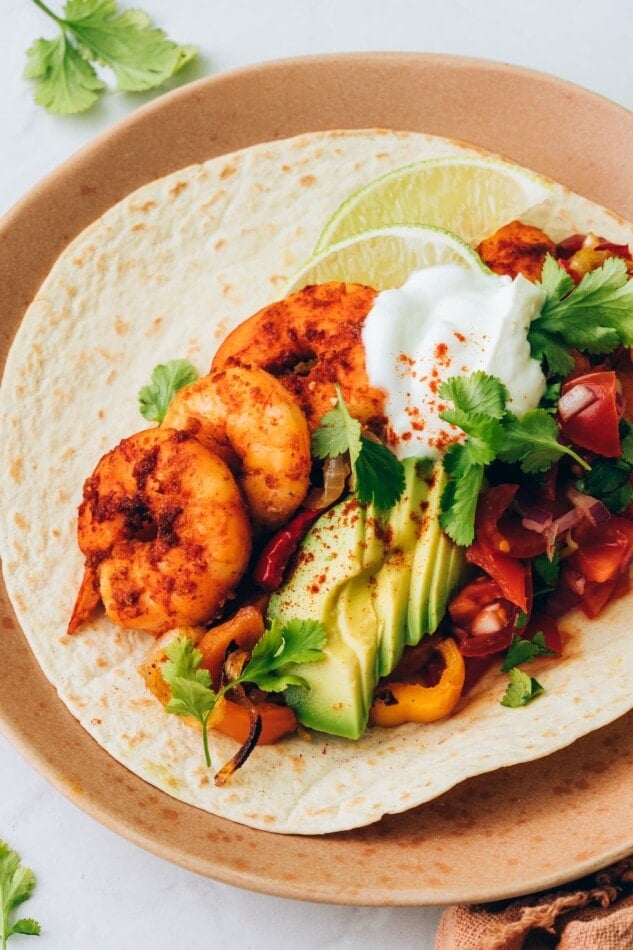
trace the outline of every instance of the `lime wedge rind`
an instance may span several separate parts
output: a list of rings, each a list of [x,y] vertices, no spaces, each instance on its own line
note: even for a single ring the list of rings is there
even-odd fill
[[[307,285],[336,280],[367,285],[382,290],[401,286],[412,271],[437,264],[455,263],[468,268],[487,270],[477,252],[457,235],[443,228],[419,225],[397,225],[392,227],[376,228],[345,239],[312,256],[291,279],[285,290],[286,294],[299,290]]]
[[[532,171],[497,158],[484,156],[446,156],[424,160],[394,169],[369,182],[345,200],[328,220],[315,246],[315,255],[353,235],[380,227],[396,225],[431,225],[445,228],[457,234],[469,243],[475,244],[504,224],[545,200],[551,192],[552,184]]]

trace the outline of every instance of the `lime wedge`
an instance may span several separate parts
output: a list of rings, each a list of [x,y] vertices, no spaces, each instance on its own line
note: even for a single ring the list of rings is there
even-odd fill
[[[356,234],[392,225],[424,224],[449,229],[470,244],[475,244],[508,222],[521,216],[528,209],[542,202],[550,194],[551,187],[547,181],[526,169],[498,159],[475,156],[451,157],[447,156],[416,163],[396,169],[372,181],[349,197],[337,210],[325,226],[315,248],[315,254]]]
[[[371,230],[339,242],[311,258],[292,279],[286,292],[296,291],[310,284],[338,281],[364,284],[379,290],[400,287],[414,270],[438,264],[456,263],[468,268],[486,269],[478,254],[460,238],[445,229],[421,226],[396,226]]]

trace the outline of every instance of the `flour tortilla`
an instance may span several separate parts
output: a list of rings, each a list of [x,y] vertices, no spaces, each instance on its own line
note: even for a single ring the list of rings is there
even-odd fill
[[[154,641],[143,633],[120,630],[100,615],[70,639],[65,633],[84,565],[76,543],[76,512],[84,482],[99,458],[122,438],[146,426],[138,412],[137,395],[156,364],[177,357],[189,358],[203,374],[224,334],[262,306],[283,295],[294,272],[310,256],[323,225],[341,202],[360,186],[392,168],[437,155],[481,153],[460,144],[420,134],[370,131],[317,133],[257,146],[178,171],[133,193],[83,232],[60,257],[26,314],[8,359],[0,395],[2,498],[1,550],[7,588],[26,636],[42,668],[72,713],[107,752],[148,782],[180,800],[252,827],[283,833],[317,834],[358,827],[432,799],[468,777],[548,755],[627,712],[633,704],[633,654],[628,621],[631,599],[617,601],[595,622],[574,616],[563,624],[568,633],[563,661],[536,661],[529,671],[543,683],[546,692],[527,708],[507,709],[499,704],[507,679],[493,669],[450,719],[427,726],[408,725],[392,730],[370,729],[357,743],[316,734],[258,749],[225,788],[216,788],[204,763],[199,732],[166,713],[145,687],[138,671]],[[545,226],[554,239],[590,229],[621,242],[633,242],[633,228],[612,214],[552,183],[548,200],[523,218]],[[213,735],[212,756],[217,768],[236,750],[233,741]]]

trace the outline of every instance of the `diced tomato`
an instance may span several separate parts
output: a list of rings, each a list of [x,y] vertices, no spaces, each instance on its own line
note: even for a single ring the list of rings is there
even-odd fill
[[[528,615],[530,611],[532,590],[530,565],[526,562],[491,549],[481,542],[477,541],[466,550],[466,557],[469,562],[478,566],[497,582],[503,596]]]
[[[509,510],[519,489],[518,485],[505,483],[485,490],[480,496],[478,501],[475,524],[476,538],[490,550],[516,558],[531,558],[545,552],[547,545],[545,537],[538,532],[523,527],[520,516]]]
[[[622,453],[619,431],[621,414],[618,403],[617,392],[617,379],[614,371],[598,371],[579,376],[567,381],[562,388],[561,397],[565,396],[581,385],[593,394],[593,401],[568,418],[559,420],[561,430],[575,444],[594,453],[607,457],[619,457]]]
[[[525,639],[531,640],[540,631],[543,635],[544,642],[546,647],[551,650],[558,656],[562,653],[562,637],[557,622],[553,617],[543,614],[533,614],[525,630],[521,632],[521,636]]]
[[[610,358],[611,364],[615,371],[621,394],[623,405],[623,413],[624,419],[629,422],[633,422],[633,363],[631,359],[631,351],[625,347],[620,347]]]
[[[587,582],[584,592],[581,599],[580,606],[585,615],[592,619],[598,616],[611,599],[617,586],[617,578],[613,578],[603,582]]]
[[[608,520],[595,526],[587,524],[580,526],[574,531],[574,541],[580,546],[568,560],[589,582],[603,582],[627,571],[633,557],[633,522],[621,516],[613,516]]]
[[[496,581],[489,577],[482,576],[464,587],[449,604],[448,611],[461,652],[465,656],[484,656],[502,651],[510,646],[520,608],[503,597],[500,587]]]
[[[576,233],[569,236],[557,244],[557,255],[561,258],[566,259],[570,257],[582,247],[587,235],[583,233]]]
[[[563,585],[572,572],[581,576],[585,580],[578,599],[579,605],[586,615],[593,618],[599,615],[609,601],[628,588],[628,572],[633,556],[633,522],[623,516],[612,516],[609,520],[597,525],[583,525],[574,531],[574,541],[580,546],[565,562],[562,577]]]

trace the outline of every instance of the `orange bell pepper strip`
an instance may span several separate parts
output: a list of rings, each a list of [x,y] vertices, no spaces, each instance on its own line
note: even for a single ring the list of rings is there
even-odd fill
[[[255,606],[248,605],[242,607],[230,618],[222,623],[210,628],[197,643],[197,647],[203,655],[202,667],[208,670],[215,689],[219,686],[227,650],[231,643],[235,641],[240,649],[250,651],[263,634],[265,629],[265,625],[261,611]]]
[[[445,717],[453,711],[461,696],[465,678],[465,665],[463,657],[454,640],[448,638],[436,645],[443,658],[445,666],[440,679],[436,685],[428,687],[420,683],[410,682],[393,682],[378,690],[370,711],[370,719],[373,724],[385,727],[392,727],[407,722],[429,723]]]
[[[229,736],[242,744],[248,740],[251,723],[248,708],[223,696],[218,699],[210,715],[208,722],[209,727]],[[262,701],[253,704],[254,711],[261,717],[261,731],[256,744],[267,745],[275,743],[282,737],[295,731],[297,727],[297,719],[293,710],[289,707],[266,701]]]

